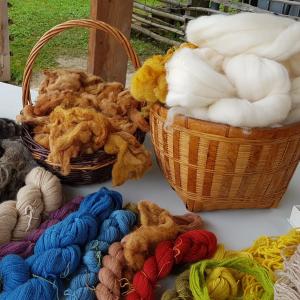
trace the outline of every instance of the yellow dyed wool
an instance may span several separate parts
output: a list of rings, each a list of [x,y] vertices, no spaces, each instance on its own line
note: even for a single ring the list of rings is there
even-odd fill
[[[256,240],[250,248],[244,249],[244,251],[252,255],[252,256],[257,262],[268,270],[271,278],[275,283],[275,271],[284,269],[283,268],[284,257],[289,257],[293,255],[297,247],[300,243],[300,231],[298,230],[294,229],[285,235],[280,236],[276,237],[271,237],[263,236]],[[254,277],[249,275],[245,275],[242,279],[242,285],[244,292],[244,299],[258,300],[261,299],[261,295],[263,292],[261,285],[256,281]]]
[[[140,101],[145,101],[149,103],[153,103],[157,101],[164,103],[167,95],[168,89],[166,78],[166,74],[165,65],[172,56],[176,50],[186,47],[192,48],[196,48],[196,46],[190,43],[184,43],[178,48],[174,48],[169,49],[165,55],[157,55],[153,56],[146,60],[141,68],[133,75],[131,83],[131,87],[130,91],[134,98]]]
[[[206,283],[209,294],[211,299],[218,300],[222,300],[233,299],[241,294],[241,290],[240,279],[242,278],[243,274],[233,269],[222,267],[215,267],[217,268],[207,270],[207,274]],[[240,251],[226,250],[224,246],[220,244],[212,259],[218,260],[222,260],[237,257],[245,257],[252,258],[251,254],[244,252]]]

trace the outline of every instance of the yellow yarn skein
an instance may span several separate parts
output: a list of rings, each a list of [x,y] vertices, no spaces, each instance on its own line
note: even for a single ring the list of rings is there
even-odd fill
[[[295,251],[298,244],[300,244],[300,231],[296,229],[293,229],[285,235],[274,237],[263,236],[259,238],[253,243],[251,247],[243,250],[251,255],[257,262],[268,270],[271,277],[274,283],[276,279],[275,275],[275,271],[284,269],[283,268],[284,257],[289,257],[293,255]],[[245,275],[242,279],[242,285],[244,292],[245,299],[259,300],[263,290],[261,286],[255,279],[255,278],[249,275]],[[254,298],[253,295],[257,295]]]
[[[206,280],[206,283],[210,297],[211,299],[218,300],[225,300],[230,299],[237,296],[238,292],[238,283],[230,269],[222,267],[217,267],[211,271]]]
[[[240,287],[240,279],[242,278],[243,274],[235,270],[223,267],[217,267],[207,271],[208,275],[206,279],[206,283],[210,297],[215,300],[223,300],[232,299],[238,296],[238,294]],[[220,260],[237,257],[245,257],[252,258],[251,254],[244,252],[240,251],[226,250],[224,245],[220,244],[212,259]]]
[[[139,70],[134,74],[132,78],[130,91],[134,98],[135,98],[139,101],[145,101],[149,103],[153,103],[159,101],[165,103],[166,98],[168,90],[168,87],[166,79],[166,72],[165,65],[173,55],[177,49],[186,48],[184,47],[192,48],[196,48],[198,47],[190,43],[184,43],[178,48],[173,47],[169,49],[165,55],[155,55],[147,59]]]

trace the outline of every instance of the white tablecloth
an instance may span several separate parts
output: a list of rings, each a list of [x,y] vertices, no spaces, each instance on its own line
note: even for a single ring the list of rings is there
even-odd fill
[[[234,249],[238,249],[249,246],[255,239],[261,235],[278,235],[286,233],[289,230],[290,226],[287,220],[291,212],[292,206],[300,204],[300,168],[298,167],[290,184],[287,192],[281,202],[278,208],[274,209],[254,209],[232,210],[199,213],[205,222],[205,226],[208,230],[212,230],[218,237],[219,241],[223,243],[229,248]],[[115,189],[123,194],[125,201],[137,202],[142,199],[147,199],[152,201],[169,210],[175,214],[182,214],[186,213],[185,206],[177,195],[170,187],[168,183],[163,176],[153,156],[153,168],[147,173],[145,177],[138,181],[133,180],[129,181],[122,186]],[[5,117],[14,119],[22,108],[21,93],[21,88],[16,86],[0,83],[0,117]],[[104,185],[111,189],[111,183],[107,182],[104,184],[97,184],[85,186],[79,186],[75,187],[65,186],[64,189],[66,197],[70,198],[78,194],[86,195],[99,189],[99,187]],[[146,141],[146,146],[152,149],[149,136]]]

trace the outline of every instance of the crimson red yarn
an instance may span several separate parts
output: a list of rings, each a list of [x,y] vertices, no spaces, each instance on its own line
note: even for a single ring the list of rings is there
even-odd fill
[[[157,245],[154,256],[149,257],[145,262],[141,271],[137,272],[134,276],[133,281],[133,291],[127,294],[126,299],[129,300],[155,300],[154,295],[154,291],[157,281],[169,275],[176,264],[192,263],[204,259],[212,257],[217,248],[217,240],[215,235],[211,232],[204,230],[193,230],[182,234],[174,241],[163,241]]]

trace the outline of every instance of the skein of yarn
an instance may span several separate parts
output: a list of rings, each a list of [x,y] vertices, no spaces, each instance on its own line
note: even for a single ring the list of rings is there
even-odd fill
[[[297,245],[300,244],[300,230],[293,229],[285,235],[274,237],[263,236],[259,238],[248,248],[243,250],[243,251],[248,253],[261,265],[268,270],[270,276],[275,283],[276,280],[275,272],[283,269],[284,258],[282,255],[283,251],[286,257],[291,257],[294,253]],[[259,298],[263,290],[261,285],[253,276],[249,275],[245,275],[242,279],[242,285],[244,292],[245,297],[255,295]]]
[[[118,210],[112,212],[108,219],[104,220],[101,226],[97,237],[89,243],[85,248],[85,252],[83,255],[83,263],[79,270],[74,275],[71,279],[68,289],[65,292],[66,299],[83,299],[87,300],[95,298],[95,287],[98,281],[97,275],[102,264],[102,257],[108,252],[109,246],[113,243],[122,239],[125,235],[129,233],[135,224],[136,220],[136,216],[133,212],[124,210]]]
[[[14,255],[7,255],[0,263],[0,274],[3,287],[3,291],[0,295],[0,299],[11,300],[15,299],[32,300],[51,300],[60,296],[62,289],[61,279],[74,273],[78,267],[80,262],[81,252],[80,248],[95,238],[97,234],[97,229],[102,222],[115,210],[121,209],[122,205],[122,196],[117,192],[102,188],[96,193],[91,194],[86,197],[81,204],[78,211],[70,214],[67,218],[46,230],[38,240],[34,248],[34,254],[25,261],[19,257]],[[4,261],[10,260],[9,268],[10,272],[8,277],[3,276]],[[23,272],[29,268],[30,274]]]
[[[61,184],[57,177],[44,169],[40,167],[38,167],[31,170],[25,179],[27,185],[23,186],[18,192],[16,201],[9,201],[7,205],[6,202],[0,204],[0,223],[1,227],[0,236],[0,245],[8,242],[12,240],[21,240],[33,229],[37,228],[41,221],[42,214],[58,209],[61,205],[62,201],[62,197]]]
[[[190,271],[186,270],[177,277],[175,283],[175,289],[171,289],[164,292],[161,299],[164,300],[178,300],[182,299],[187,300],[193,300],[193,296],[189,286],[189,275]]]
[[[253,295],[249,298],[246,297],[242,299],[250,299],[273,300],[273,296],[274,296],[272,279],[270,278],[269,274],[265,268],[261,266],[252,259],[245,257],[237,257],[233,258],[219,260],[205,260],[192,265],[190,272],[190,286],[193,296],[195,300],[225,299],[230,299],[238,295],[235,292],[230,295],[231,291],[223,287],[219,287],[221,292],[218,294],[222,297],[210,297],[209,292],[209,288],[208,286],[210,278],[207,279],[208,282],[206,282],[205,273],[207,269],[213,269],[209,276],[214,276],[214,268],[217,268],[218,272],[221,270],[228,270],[228,268],[252,275],[260,283],[264,290],[260,298],[253,298]],[[218,285],[225,283],[221,280],[217,281],[215,287],[218,288]],[[235,279],[231,276],[230,281],[232,281]],[[223,277],[228,279],[228,274]]]
[[[275,292],[274,299],[277,300],[300,300],[300,244],[299,244],[296,251],[292,257],[284,262],[284,271],[279,273],[278,279],[275,284],[274,288]]]
[[[60,208],[50,213],[47,220],[42,223],[38,228],[34,230],[30,233],[21,241],[13,241],[9,243],[4,244],[0,246],[0,259],[9,254],[16,254],[24,258],[26,258],[33,254],[33,250],[36,242],[40,236],[44,233],[46,229],[56,224],[61,221],[71,213],[77,210],[84,197],[78,196],[64,205]]]
[[[10,199],[15,199],[18,190],[24,185],[25,177],[36,164],[32,157],[30,153],[22,143],[20,140],[0,140],[0,147],[2,154],[0,158],[0,202]]]
[[[224,300],[235,299],[238,295],[240,286],[239,282],[243,275],[235,270],[223,267],[216,267],[211,270],[208,270],[205,278],[207,290],[210,297],[215,300]],[[189,300],[194,300],[192,293],[190,289],[189,278],[189,271],[188,269],[176,278],[175,284],[175,288],[171,290],[167,290],[163,295],[162,300],[178,300],[182,299]],[[244,257],[252,259],[252,255],[246,252],[227,250],[225,249],[224,245],[220,244],[217,249],[212,258],[213,259],[218,261],[230,258],[240,257]],[[254,294],[252,299],[258,299]]]
[[[46,214],[53,211],[57,209],[61,206],[62,200],[62,187],[59,178],[53,175],[53,174],[41,167],[36,167],[26,176],[25,181],[26,185],[30,184],[36,186],[41,190],[44,206],[44,211]]]
[[[170,240],[175,239],[178,234],[190,230],[202,228],[203,224],[200,216],[192,213],[181,216],[172,216],[168,211],[149,201],[139,201],[138,206],[141,226],[136,230],[125,237],[122,241],[124,249],[124,254],[129,268],[135,271],[139,270],[142,266],[147,256],[148,256],[158,243],[164,240]]]
[[[133,280],[133,288],[126,296],[126,300],[136,300],[140,299],[147,300],[154,300],[154,291],[157,281],[169,275],[175,265],[194,262],[211,257],[217,249],[217,240],[214,234],[208,231],[202,230],[193,230],[179,235],[175,241],[161,241],[155,249],[155,255],[148,258],[145,262],[142,270],[135,274]]]
[[[104,256],[102,262],[102,267],[99,272],[99,283],[96,287],[96,295],[98,300],[119,300],[121,297],[121,284],[122,276],[124,269],[126,265],[126,261],[124,255],[123,247],[121,243],[117,242],[110,246],[108,251],[108,255]]]

